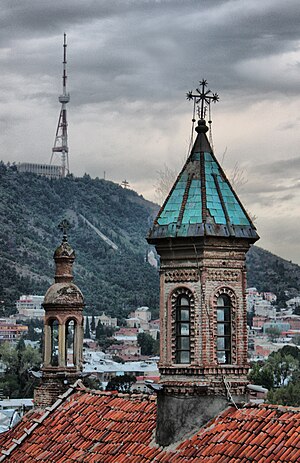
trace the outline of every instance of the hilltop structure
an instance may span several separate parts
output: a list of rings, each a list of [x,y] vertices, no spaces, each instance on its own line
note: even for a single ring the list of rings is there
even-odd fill
[[[67,47],[66,38],[66,34],[64,34],[63,53],[63,91],[59,98],[59,102],[62,104],[56,131],[54,144],[50,161],[50,164],[34,163],[27,163],[29,162],[19,163],[17,166],[18,171],[22,173],[32,173],[52,179],[57,179],[65,177],[69,172],[69,159],[68,152],[69,154],[67,127],[67,112],[66,105],[70,100],[70,96],[67,92],[66,81],[67,83],[67,72],[66,68],[67,64],[67,58],[66,51]],[[53,164],[55,153],[60,153],[60,165]]]
[[[50,161],[51,166],[56,153],[60,154],[62,176],[65,177],[69,172],[69,156],[68,137],[67,126],[68,128],[67,117],[67,104],[70,100],[70,95],[67,91],[67,49],[66,34],[64,34],[63,51],[63,74],[62,78],[63,82],[63,90],[61,94],[58,99],[61,104],[61,108],[58,121],[55,137],[54,145],[52,149],[52,153]]]
[[[31,173],[44,177],[51,179],[58,179],[63,177],[63,172],[62,170],[61,165],[32,163],[25,162],[23,163],[18,163],[17,168],[18,172],[23,173]]]

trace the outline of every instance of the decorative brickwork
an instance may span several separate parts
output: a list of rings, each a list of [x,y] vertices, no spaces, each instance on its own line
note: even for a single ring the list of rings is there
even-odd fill
[[[247,376],[249,369],[247,357],[247,335],[245,291],[246,287],[245,256],[250,244],[245,240],[211,237],[203,240],[199,239],[192,243],[187,239],[156,243],[156,248],[161,257],[160,290],[161,352],[159,365],[162,389],[158,398],[158,412],[157,441],[162,445],[168,445],[190,429],[190,423],[203,423],[208,419],[226,408],[229,396],[237,403],[247,402]],[[185,294],[190,298],[191,304],[190,331],[190,364],[176,364],[176,300],[179,294]],[[217,301],[222,294],[230,297],[230,364],[220,364],[218,360],[217,342],[218,338]],[[200,275],[197,279],[186,281],[183,265],[189,270],[189,274]],[[177,275],[174,279],[169,277],[170,273]],[[179,282],[179,274],[184,278]],[[173,429],[167,433],[166,429]]]
[[[170,271],[166,271],[165,274],[165,281],[168,282],[183,282],[198,281],[199,279],[199,274],[197,270],[191,269],[177,269],[179,270]]]
[[[246,399],[247,374],[249,369],[247,357],[246,284],[245,257],[250,245],[258,239],[255,228],[214,155],[206,134],[208,129],[204,120],[200,120],[196,129],[198,135],[192,150],[169,195],[161,209],[148,236],[148,242],[154,245],[160,257],[160,296],[161,348],[159,365],[162,389],[158,396],[158,412],[157,441],[162,445],[168,445],[191,429],[191,423],[203,424],[208,419],[226,407],[228,398],[240,402]],[[182,309],[180,294],[185,294],[191,302],[189,312]],[[181,314],[189,318],[187,324],[182,323]]]
[[[230,270],[219,270],[215,269],[217,270],[209,270],[208,273],[209,278],[216,281],[238,281],[240,277],[239,272]]]

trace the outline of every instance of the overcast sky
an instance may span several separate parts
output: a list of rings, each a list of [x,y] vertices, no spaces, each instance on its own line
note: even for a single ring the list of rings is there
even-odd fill
[[[60,107],[57,98],[61,90],[63,32],[67,32],[68,50],[68,88],[72,97],[68,106],[70,169],[76,175],[104,176],[119,183],[126,178],[133,189],[150,199],[155,199],[154,187],[159,169],[166,165],[179,171],[187,154],[191,131],[192,103],[185,100],[185,92],[196,88],[201,78],[206,78],[212,91],[220,93],[220,102],[213,106],[213,139],[216,154],[229,176],[237,162],[248,181],[238,191],[247,210],[257,217],[256,225],[261,238],[259,245],[300,265],[299,212],[300,173],[300,4],[299,0],[236,0],[232,1],[196,0],[2,0],[0,31],[0,156],[4,161],[49,163]]]

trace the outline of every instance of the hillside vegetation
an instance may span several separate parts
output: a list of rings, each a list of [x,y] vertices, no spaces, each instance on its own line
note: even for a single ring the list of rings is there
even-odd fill
[[[56,226],[66,217],[72,225],[69,235],[70,244],[74,247],[77,256],[74,267],[75,281],[84,293],[87,312],[96,314],[103,310],[119,317],[126,316],[129,310],[141,305],[147,305],[152,309],[158,310],[159,283],[158,271],[145,262],[147,247],[145,237],[158,207],[133,191],[124,189],[112,182],[101,179],[92,179],[87,175],[77,179],[72,176],[57,180],[51,180],[31,174],[19,174],[14,167],[8,167],[1,163],[0,168],[1,219],[0,242],[0,300],[7,313],[13,311],[15,302],[21,294],[43,294],[53,280],[54,272],[53,253],[61,240],[61,233]],[[262,290],[270,290],[278,293],[288,289],[292,295],[300,291],[300,267],[254,246],[248,254],[248,284]],[[113,249],[83,220],[81,215],[118,246],[118,250]]]
[[[300,293],[300,266],[277,256],[257,246],[253,246],[247,254],[248,286],[255,286],[260,291],[271,291],[278,295],[280,300],[283,300],[296,295]]]
[[[101,310],[121,316],[127,314],[128,310],[139,305],[147,305],[155,309],[158,305],[158,271],[145,262],[147,247],[145,238],[157,206],[147,201],[131,190],[125,190],[113,182],[97,179],[92,179],[87,175],[81,178],[69,177],[57,180],[51,180],[31,174],[22,174],[2,164],[0,168],[1,219],[0,244],[0,296],[7,308],[12,308],[16,299],[22,294],[44,293],[53,280],[54,272],[53,254],[56,247],[60,244],[62,233],[57,227],[63,218],[67,218],[72,225],[68,238],[76,253],[74,269],[75,281],[84,293],[87,311],[97,313]],[[104,241],[79,216],[82,215],[118,246],[118,250],[114,250]]]

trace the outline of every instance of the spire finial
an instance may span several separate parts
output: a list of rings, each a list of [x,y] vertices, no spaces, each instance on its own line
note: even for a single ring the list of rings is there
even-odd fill
[[[63,231],[63,237],[62,242],[68,242],[68,238],[67,233],[68,231],[71,227],[70,222],[69,224],[68,220],[64,219],[58,226],[59,229]]]
[[[207,81],[204,79],[199,82],[201,88],[196,88],[197,94],[193,94],[193,91],[191,91],[186,94],[186,98],[189,100],[194,100],[194,104],[198,104],[198,116],[201,121],[205,120],[206,111],[211,102],[216,103],[219,99],[219,95],[216,93],[212,93],[210,89],[206,89],[207,85]]]

